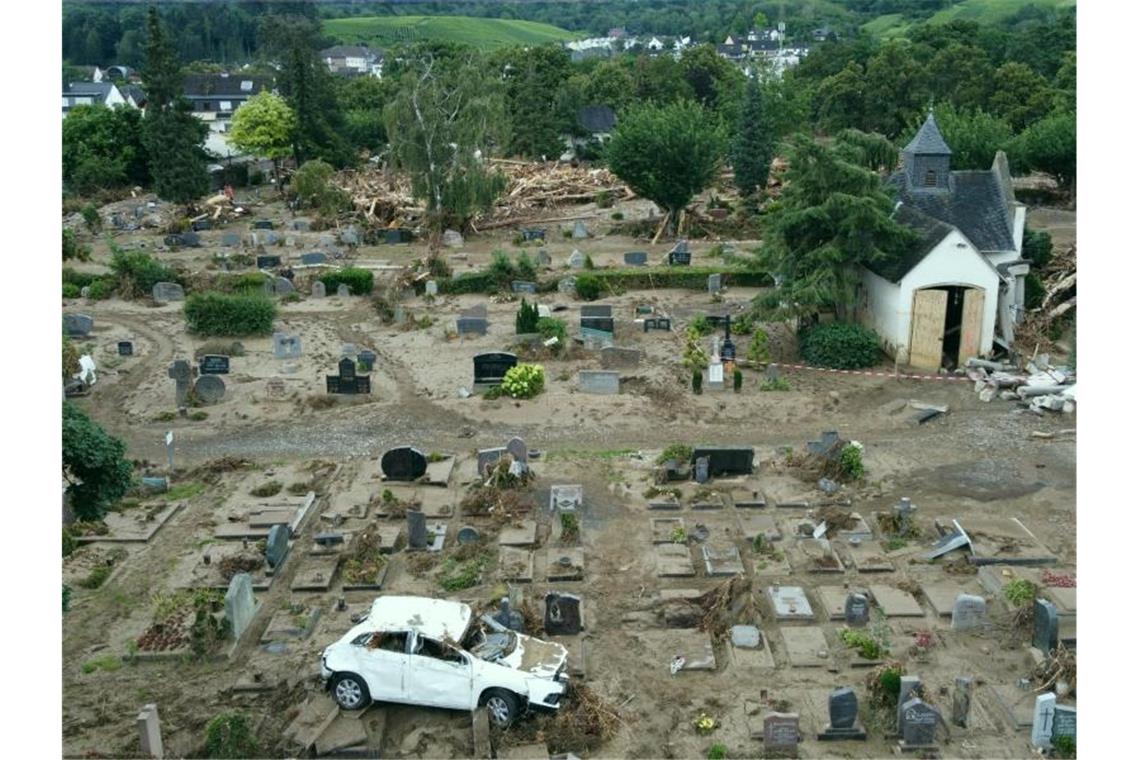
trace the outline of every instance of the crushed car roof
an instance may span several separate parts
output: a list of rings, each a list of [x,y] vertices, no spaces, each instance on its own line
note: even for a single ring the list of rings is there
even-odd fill
[[[472,611],[469,605],[459,602],[415,596],[383,596],[374,601],[366,623],[372,629],[378,631],[393,631],[414,630],[428,638],[441,641],[447,639],[458,641],[466,631],[472,616]]]

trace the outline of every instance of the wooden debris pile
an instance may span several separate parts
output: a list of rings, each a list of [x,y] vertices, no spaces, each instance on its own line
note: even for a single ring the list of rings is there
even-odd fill
[[[1076,307],[1077,262],[1075,244],[1062,251],[1057,253],[1038,275],[1041,279],[1045,292],[1040,306],[1027,314],[1017,330],[1017,342],[1027,353],[1033,351],[1035,346],[1051,346],[1052,342],[1048,336],[1053,322],[1060,318]]]

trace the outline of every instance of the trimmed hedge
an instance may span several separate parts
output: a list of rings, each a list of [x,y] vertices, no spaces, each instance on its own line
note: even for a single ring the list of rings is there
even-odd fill
[[[215,292],[189,294],[183,306],[189,332],[201,335],[224,336],[266,335],[272,332],[276,309],[275,303],[265,295],[245,294],[232,295]]]
[[[351,289],[352,295],[367,295],[372,292],[374,283],[374,276],[372,271],[366,269],[349,267],[322,275],[319,279],[323,282],[328,293],[335,293],[340,284],[347,284]]]
[[[603,287],[610,286],[627,290],[644,290],[660,288],[675,288],[706,291],[708,275],[721,273],[728,284],[744,287],[770,287],[774,285],[773,280],[766,272],[718,267],[641,267],[633,269],[594,269],[588,275],[601,281]],[[438,282],[438,292],[457,295],[481,293],[490,294],[505,290],[506,286],[500,287],[496,274],[485,270],[480,272],[466,273]],[[549,280],[538,282],[539,292],[554,292],[557,288],[558,280],[568,275],[582,276],[568,270]]]
[[[801,357],[808,365],[838,369],[855,369],[875,366],[881,360],[880,341],[879,336],[873,331],[856,324],[832,323],[817,326],[801,333],[799,340]]]

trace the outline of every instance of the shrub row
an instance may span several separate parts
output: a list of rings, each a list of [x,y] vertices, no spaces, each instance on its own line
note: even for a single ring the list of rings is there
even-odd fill
[[[718,273],[723,274],[728,284],[749,287],[769,287],[774,284],[770,276],[765,272],[750,270],[713,267],[646,267],[633,269],[595,269],[584,275],[569,270],[549,280],[539,281],[537,289],[541,292],[555,291],[559,280],[568,275],[579,277],[586,276],[595,278],[601,282],[603,291],[611,287],[627,290],[642,290],[658,288],[675,288],[695,290],[706,290],[708,276]],[[495,273],[484,271],[467,273],[439,282],[439,292],[451,294],[494,293],[504,289]]]
[[[224,336],[265,335],[271,334],[277,306],[269,297],[259,294],[226,294],[215,292],[189,294],[185,302],[184,309],[188,331],[201,335]]]
[[[352,295],[367,295],[372,293],[374,281],[374,276],[372,271],[366,269],[349,267],[322,275],[319,279],[324,283],[327,292],[331,295],[335,293],[340,284],[347,284],[351,289]]]

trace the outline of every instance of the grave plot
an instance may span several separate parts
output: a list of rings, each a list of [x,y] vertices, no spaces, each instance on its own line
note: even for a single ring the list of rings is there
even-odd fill
[[[340,556],[310,556],[302,559],[295,573],[290,589],[295,592],[306,591],[327,591],[331,586],[341,561]]]
[[[454,495],[451,491],[440,488],[425,488],[417,490],[416,497],[420,504],[420,508],[428,518],[444,519],[449,518],[455,514]]]
[[[1073,568],[1046,568],[1019,566],[990,565],[979,569],[976,579],[985,591],[1006,602],[1003,590],[1006,585],[1015,580],[1025,580],[1037,587],[1040,595],[1052,602],[1057,608],[1059,616],[1076,614],[1076,574]]]
[[[164,501],[143,502],[136,507],[123,509],[122,511],[107,512],[101,521],[106,527],[106,532],[84,534],[76,536],[77,543],[147,543],[184,505],[180,500],[172,503]]]
[[[887,618],[900,617],[923,617],[924,613],[921,607],[911,594],[896,587],[884,585],[869,585],[868,590],[876,604]]]
[[[792,567],[798,572],[815,573],[833,573],[840,574],[844,572],[843,565],[833,549],[829,540],[820,538],[800,538],[790,541],[786,541],[782,544],[787,554]]]
[[[89,544],[74,551],[63,563],[63,582],[78,592],[83,589],[95,589],[104,586],[114,578],[125,564],[131,553],[124,545],[113,546],[101,546],[97,544]]]
[[[958,519],[959,523],[970,539],[970,563],[980,565],[998,564],[1013,565],[1053,565],[1058,559],[1016,518],[979,515],[971,514],[968,518]],[[941,531],[953,530],[951,518],[936,519],[935,524]]]
[[[748,510],[763,509],[768,506],[767,498],[764,492],[760,489],[758,485],[747,483],[742,487],[734,488],[728,493],[732,504],[737,510]]]
[[[1007,725],[1017,733],[1032,728],[1036,697],[1039,693],[1030,688],[1023,688],[1011,683],[988,683],[975,691],[976,698],[980,696],[980,701],[992,715],[999,717],[1001,722]]]
[[[818,586],[814,590],[824,613],[829,620],[844,620],[848,595],[854,593],[866,595],[869,593],[864,589],[855,587],[845,588],[841,586],[829,586]]]
[[[257,591],[269,590],[274,580],[275,569],[267,559],[268,541],[266,531],[260,540],[243,539],[239,541],[210,542],[201,549],[188,551],[179,559],[170,577],[171,586],[178,589],[211,589],[225,591],[236,574],[244,572],[251,576],[253,589]],[[281,552],[278,562],[279,567],[290,553],[287,548],[276,550]],[[280,532],[279,545],[288,546],[288,540]],[[287,528],[282,527],[279,531],[286,532]]]
[[[214,537],[218,539],[263,539],[271,527],[281,524],[287,525],[290,535],[296,534],[317,500],[315,493],[310,490],[298,495],[291,494],[285,483],[309,483],[309,477],[298,464],[261,473],[250,473],[239,480],[233,494],[222,507],[215,511],[215,527]]]
[[[534,547],[537,543],[537,524],[535,520],[527,519],[504,526],[500,532],[498,540],[499,545],[503,547]]]
[[[219,614],[225,609],[225,591],[200,589],[167,591],[160,592],[154,596],[150,619],[142,624],[131,637],[137,647],[137,657],[141,660],[177,659],[195,655],[203,655],[209,657],[228,657],[236,643],[234,637],[225,632],[224,621]],[[249,608],[243,612],[236,629],[231,625],[231,631],[236,630],[239,637],[259,606],[248,594]],[[207,623],[198,626],[193,625],[200,614]]]
[[[716,669],[716,660],[712,641],[708,633],[696,629],[641,630],[633,634],[661,667],[672,662],[679,672],[690,671],[712,671]]]
[[[830,658],[830,650],[822,628],[811,626],[780,626],[777,630],[785,648],[790,666],[794,668],[813,667],[823,667],[829,664]]]
[[[770,643],[765,635],[758,627],[749,625],[735,625],[730,630],[730,637],[727,649],[728,660],[733,669],[737,668],[770,670],[775,668],[775,662]]]
[[[345,472],[344,476],[330,486],[327,502],[321,514],[321,520],[335,527],[342,524],[357,525],[374,513],[374,504],[380,499],[380,475],[369,468],[359,468],[353,472]]]
[[[696,575],[696,570],[693,563],[688,544],[676,544],[670,543],[655,545],[654,550],[656,561],[656,574],[660,577],[692,577]]]
[[[300,603],[285,603],[274,614],[260,639],[260,643],[267,644],[272,642],[301,640],[309,637],[315,628],[322,611],[320,606]]]
[[[371,511],[378,518],[397,520],[403,520],[410,509],[423,509],[423,502],[420,489],[413,485],[388,481],[383,483],[375,496],[371,498]]]
[[[763,536],[765,541],[774,542],[782,539],[782,533],[777,524],[775,516],[769,513],[756,510],[744,510],[738,509],[735,516],[740,530],[744,537],[750,541],[757,536]]]
[[[767,586],[765,594],[776,620],[781,622],[794,621],[812,621],[815,617],[810,603],[802,587],[796,586]]]
[[[924,596],[939,617],[949,618],[952,614],[955,602],[960,594],[967,593],[975,593],[977,589],[971,584],[958,584],[947,581],[930,581],[922,583],[920,587]]]
[[[836,552],[860,573],[879,573],[892,572],[896,569],[894,563],[884,556],[878,543],[855,538],[851,538],[832,542]]]
[[[545,579],[550,582],[578,581],[583,579],[584,573],[585,556],[582,547],[562,547],[550,546],[545,550],[544,555]]]
[[[456,465],[457,457],[451,454],[441,454],[431,451],[427,456],[427,467],[424,477],[427,484],[439,487],[448,487]]]
[[[534,552],[527,549],[505,546],[500,548],[500,559],[499,566],[500,574],[503,580],[524,583],[533,582],[534,574]]]
[[[681,544],[686,543],[688,534],[686,530],[684,518],[679,517],[650,518],[651,535],[653,543],[657,544],[672,543]]]
[[[774,543],[760,535],[755,535],[748,541],[748,549],[752,561],[753,571],[756,576],[775,576],[784,577],[792,574],[792,568],[790,564],[784,547],[787,542]]]
[[[739,551],[735,545],[722,543],[701,545],[701,556],[704,562],[707,577],[744,575],[745,569]]]

